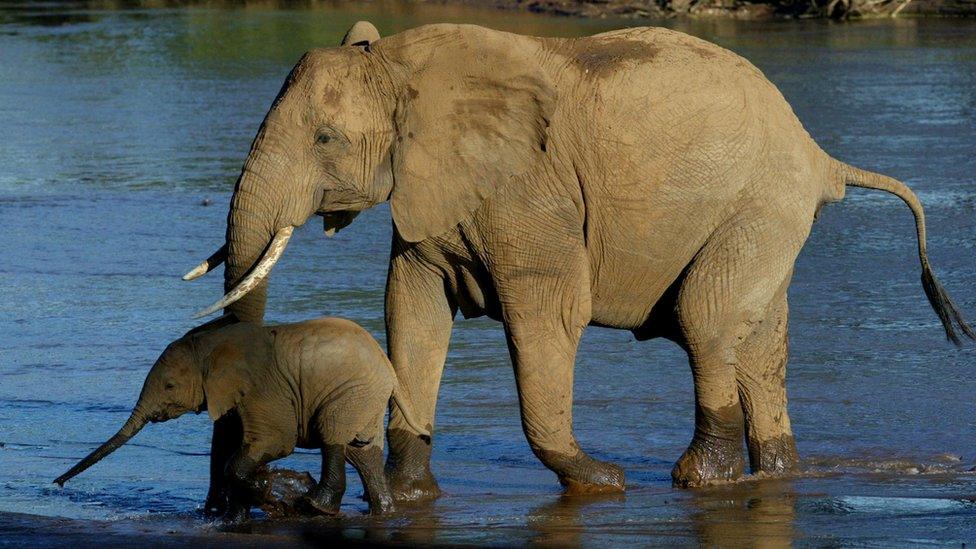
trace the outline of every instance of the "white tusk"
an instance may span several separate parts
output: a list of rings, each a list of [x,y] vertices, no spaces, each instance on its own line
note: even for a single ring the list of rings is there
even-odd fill
[[[209,307],[194,314],[192,318],[200,318],[211,314],[232,304],[244,296],[262,281],[270,272],[283,253],[295,227],[289,226],[277,231],[261,259],[245,277],[231,290],[225,296]]]
[[[224,262],[227,256],[227,246],[226,244],[222,246],[209,257],[181,278],[185,281],[190,281],[200,277],[209,272]]]

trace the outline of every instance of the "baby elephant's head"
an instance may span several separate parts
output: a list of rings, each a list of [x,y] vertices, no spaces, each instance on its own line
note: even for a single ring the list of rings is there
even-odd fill
[[[205,407],[202,370],[193,350],[190,337],[186,336],[170,344],[160,356],[150,370],[145,381],[139,398],[128,420],[116,434],[54,482],[60,485],[83,471],[123,445],[133,437],[149,422],[159,422],[175,418],[189,411],[202,411]]]
[[[149,371],[137,402],[128,420],[116,434],[54,482],[60,485],[83,471],[123,445],[138,433],[147,423],[166,421],[191,411],[198,412],[208,410],[212,419],[216,420],[236,407],[241,398],[254,386],[262,369],[256,366],[270,364],[272,340],[262,327],[248,323],[239,323],[228,325],[210,323],[190,332],[167,347]]]
[[[203,375],[200,363],[191,346],[189,338],[183,338],[169,345],[157,360],[148,374],[133,414],[139,414],[149,422],[159,422],[175,418],[189,411],[201,412],[205,407],[205,401],[203,385]]]

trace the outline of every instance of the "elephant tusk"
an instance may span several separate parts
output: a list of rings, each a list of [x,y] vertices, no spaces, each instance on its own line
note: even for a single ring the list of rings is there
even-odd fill
[[[209,272],[226,261],[227,255],[227,244],[222,246],[209,257],[181,278],[185,281],[190,281],[200,277]]]
[[[232,304],[244,296],[262,281],[270,272],[283,253],[295,227],[289,226],[278,230],[266,250],[262,258],[244,278],[222,298],[212,305],[194,314],[192,318],[200,318],[211,314]]]

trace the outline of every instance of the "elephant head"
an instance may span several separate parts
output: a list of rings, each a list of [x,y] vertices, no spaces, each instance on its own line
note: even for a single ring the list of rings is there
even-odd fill
[[[292,71],[260,127],[235,188],[228,215],[225,245],[183,278],[192,280],[225,261],[225,297],[197,315],[202,316],[222,308],[245,321],[262,322],[268,273],[282,253],[294,227],[302,225],[314,214],[323,217],[327,235],[346,226],[357,213],[390,199],[396,234],[410,243],[450,230],[473,213],[497,185],[529,170],[546,151],[547,130],[554,103],[554,90],[532,53],[514,47],[496,33],[460,32],[455,25],[433,25],[381,40],[373,25],[357,22],[338,48],[313,50],[305,54]],[[477,64],[456,51],[486,51]]]
[[[54,481],[60,485],[87,469],[130,440],[148,423],[168,421],[191,411],[198,413],[207,409],[214,420],[227,413],[254,384],[253,368],[248,365],[270,359],[270,341],[254,332],[253,325],[239,324],[222,330],[201,334],[197,329],[167,346],[149,371],[138,399],[129,418],[118,432],[107,441]]]

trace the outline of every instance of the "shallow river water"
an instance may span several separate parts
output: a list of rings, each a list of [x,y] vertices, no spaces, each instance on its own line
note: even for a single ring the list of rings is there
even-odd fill
[[[335,44],[352,21],[368,17],[385,33],[437,21],[473,22],[529,34],[576,36],[633,24],[629,21],[585,21],[477,10],[381,3],[278,10],[266,2],[244,8],[132,9],[49,3],[40,8],[0,4],[0,512],[132,522],[151,528],[209,531],[199,514],[207,483],[209,421],[205,414],[149,426],[134,441],[59,490],[50,481],[120,427],[138,393],[145,371],[166,344],[194,325],[189,315],[221,292],[219,274],[188,285],[178,277],[221,243],[229,194],[254,132],[292,64],[309,47]],[[899,200],[883,193],[851,190],[844,201],[825,208],[797,264],[791,294],[790,409],[804,472],[791,479],[755,481],[700,492],[671,489],[669,470],[690,439],[694,423],[691,377],[684,353],[668,341],[635,342],[628,333],[592,328],[586,332],[577,365],[575,415],[578,438],[594,456],[622,464],[629,480],[626,496],[597,499],[562,498],[554,476],[533,457],[521,434],[513,378],[500,324],[484,319],[458,321],[442,386],[433,467],[446,495],[432,505],[383,522],[366,518],[356,477],[351,475],[344,519],[320,524],[355,539],[425,543],[523,544],[734,543],[868,544],[976,541],[976,346],[957,349],[948,344],[919,284],[912,216]],[[946,287],[973,321],[976,313],[976,22],[901,20],[843,24],[816,22],[749,23],[728,21],[657,22],[730,47],[756,64],[778,85],[815,139],[837,158],[900,178],[914,188],[927,208],[931,258]],[[388,207],[369,211],[330,241],[315,222],[300,229],[274,273],[268,310],[269,321],[293,321],[326,314],[352,318],[383,340],[382,304],[391,229]],[[257,523],[253,530],[301,540],[308,525]],[[302,451],[280,465],[317,472],[318,455]]]

